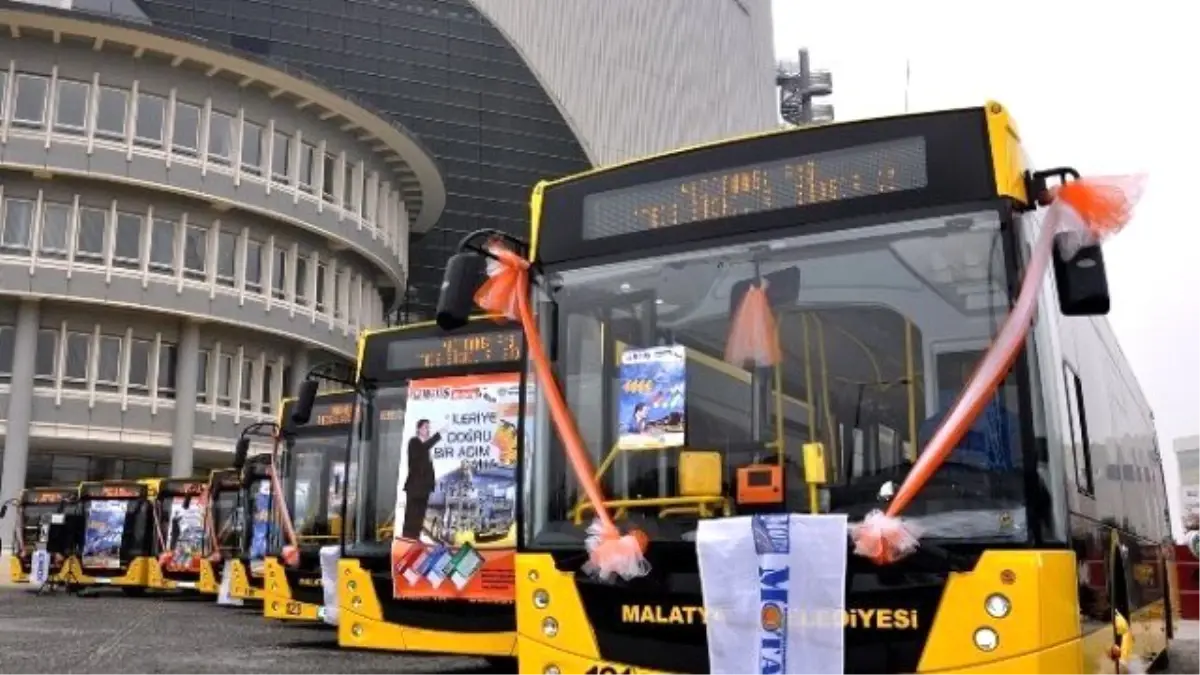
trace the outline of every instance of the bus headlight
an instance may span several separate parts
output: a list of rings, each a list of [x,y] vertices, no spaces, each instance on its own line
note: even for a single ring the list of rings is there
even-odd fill
[[[983,627],[976,630],[973,637],[975,646],[982,651],[987,652],[994,651],[998,646],[999,639],[997,633],[989,627]]]
[[[1001,619],[1006,617],[1011,611],[1011,604],[1008,598],[1001,594],[992,594],[985,600],[985,609],[989,616],[996,619]]]
[[[550,599],[548,592],[543,589],[536,589],[533,595],[533,604],[538,609],[544,609],[548,606]]]
[[[357,591],[357,584],[355,580],[349,580],[347,583],[347,589],[352,592]]]
[[[548,664],[545,668],[543,672],[547,675],[560,675],[561,671],[558,666],[553,664]]]
[[[559,630],[558,622],[552,617],[546,617],[542,623],[542,629],[545,636],[552,638],[556,636]]]

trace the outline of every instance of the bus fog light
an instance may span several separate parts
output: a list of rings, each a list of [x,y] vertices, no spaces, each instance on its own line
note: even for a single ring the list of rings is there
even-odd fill
[[[548,592],[543,589],[536,589],[533,595],[533,604],[538,609],[544,609],[548,606],[550,599]]]
[[[544,635],[552,638],[556,636],[559,630],[559,626],[557,620],[552,617],[546,617],[542,623],[542,628]]]
[[[987,652],[994,651],[998,646],[999,638],[997,632],[988,627],[983,627],[976,630],[973,637],[975,646],[982,651]]]
[[[361,624],[353,624],[351,630],[353,637],[357,638],[361,638],[363,633],[363,628]]]
[[[278,602],[272,602],[272,611],[277,612],[279,611],[279,606]]]
[[[357,609],[361,607],[362,601],[360,597],[356,596],[352,598],[351,604],[353,608]]]
[[[352,592],[357,591],[357,584],[355,580],[351,580],[347,582],[347,589]]]
[[[1001,594],[992,594],[985,600],[985,609],[989,616],[996,619],[1001,619],[1007,617],[1011,610],[1011,604],[1008,598]]]
[[[561,671],[558,666],[553,664],[550,664],[545,667],[543,672],[547,675],[560,675]]]
[[[527,576],[529,580],[536,582],[539,578],[539,573],[535,570],[530,570]]]

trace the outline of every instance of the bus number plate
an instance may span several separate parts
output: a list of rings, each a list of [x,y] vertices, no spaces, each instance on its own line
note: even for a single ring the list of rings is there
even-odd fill
[[[629,667],[623,669],[619,669],[609,666],[594,665],[590,669],[586,671],[586,675],[631,675],[632,671]]]
[[[296,601],[288,601],[285,606],[285,611],[288,616],[300,616],[302,611],[301,603]]]

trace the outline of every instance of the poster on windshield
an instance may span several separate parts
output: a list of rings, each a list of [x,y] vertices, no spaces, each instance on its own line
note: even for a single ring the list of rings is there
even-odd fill
[[[89,500],[86,507],[86,523],[81,561],[82,567],[92,569],[119,569],[121,565],[120,554],[130,500]]]
[[[411,381],[403,431],[392,552],[393,591],[396,598],[459,598],[487,602],[513,602],[516,492],[520,390],[520,374],[505,373]]]
[[[252,521],[249,552],[251,574],[256,575],[264,574],[265,562],[273,527],[271,508],[271,486],[269,480],[263,479],[253,484],[251,489],[252,509]]]
[[[619,391],[617,443],[621,450],[639,450],[683,447],[685,438],[686,362],[686,349],[678,344],[640,349],[627,349],[622,353],[619,371]]]
[[[205,530],[205,520],[208,503],[207,495],[198,495],[189,497],[177,496],[172,499],[170,505],[167,549],[172,553],[166,561],[164,568],[170,572],[186,572],[198,574],[203,553]]]

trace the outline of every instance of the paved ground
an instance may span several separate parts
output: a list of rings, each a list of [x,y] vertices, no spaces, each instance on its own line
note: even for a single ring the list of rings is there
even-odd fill
[[[516,663],[490,665],[482,660],[443,656],[419,656],[340,650],[331,629],[265,621],[257,610],[218,607],[210,600],[164,597],[127,598],[118,592],[102,591],[88,598],[61,594],[39,597],[0,578],[0,673],[512,673]],[[1171,652],[1171,673],[1199,673],[1200,623],[1188,621]]]
[[[131,598],[109,591],[83,598],[62,594],[38,597],[18,587],[0,585],[0,673],[460,673],[513,672],[515,664],[492,670],[483,660],[441,656],[420,656],[339,650],[332,629],[264,621],[259,610],[218,607],[212,600],[159,597]]]

